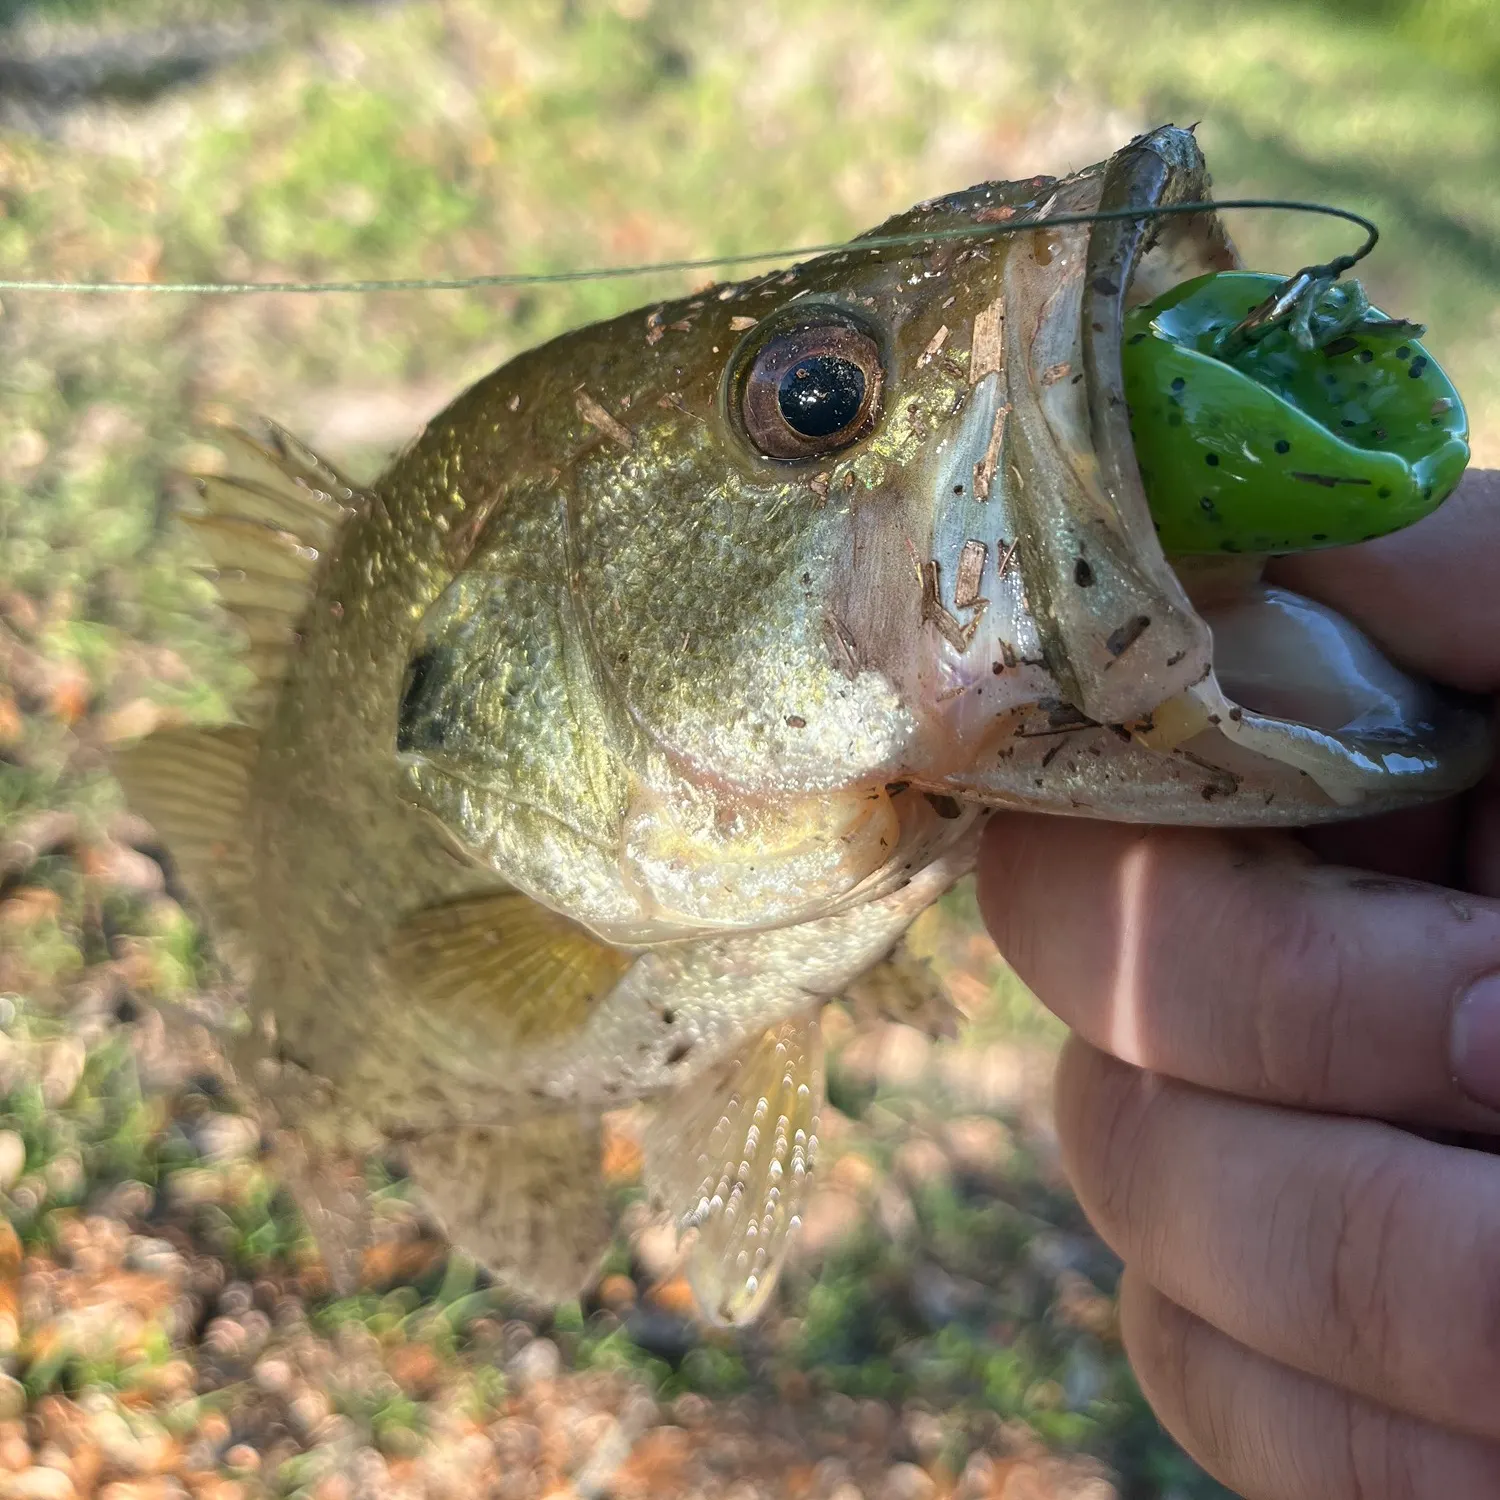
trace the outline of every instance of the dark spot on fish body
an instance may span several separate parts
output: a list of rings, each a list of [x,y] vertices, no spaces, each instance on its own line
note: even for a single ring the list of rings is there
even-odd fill
[[[1274,451],[1278,454],[1284,455],[1290,451],[1291,443],[1285,439],[1277,439],[1274,445]]]
[[[1413,359],[1408,370],[1409,377],[1414,378],[1420,378],[1428,362],[1424,356],[1419,356]]]
[[[1218,467],[1221,461],[1219,455],[1211,452],[1205,455],[1205,463],[1211,467]]]
[[[1411,352],[1409,346],[1401,345],[1395,352],[1395,357],[1399,360],[1405,361],[1411,357]]]
[[[1093,570],[1085,558],[1079,557],[1075,560],[1074,575],[1075,584],[1080,587],[1091,587],[1095,580]]]
[[[1170,388],[1172,392],[1179,393],[1185,389],[1186,381],[1184,377],[1178,376],[1171,381]]]
[[[788,727],[795,729],[801,729],[805,728],[807,722],[804,717],[794,714],[786,716],[785,721]]]
[[[1352,335],[1344,335],[1329,342],[1322,351],[1326,358],[1330,358],[1347,353],[1358,347],[1358,339]]]
[[[1135,643],[1150,625],[1150,618],[1143,615],[1137,615],[1112,631],[1106,641],[1106,648],[1112,657],[1119,658],[1129,647]]]
[[[396,745],[399,752],[442,747],[446,738],[446,725],[437,710],[441,686],[453,655],[449,648],[439,647],[421,651],[410,661],[398,715]]]

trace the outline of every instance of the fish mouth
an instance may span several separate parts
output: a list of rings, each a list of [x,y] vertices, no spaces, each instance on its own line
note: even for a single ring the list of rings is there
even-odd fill
[[[1054,682],[1056,696],[994,723],[979,759],[946,784],[984,801],[1162,822],[1307,823],[1384,811],[1461,792],[1483,776],[1493,751],[1490,718],[1479,703],[1411,676],[1349,620],[1322,604],[1264,583],[1262,557],[1167,558],[1157,538],[1131,439],[1121,357],[1125,312],[1204,272],[1242,269],[1218,215],[1206,212],[1049,231],[1047,242],[1013,257],[1005,288],[1006,348],[1006,439],[1016,483],[1004,500],[1016,549],[1014,599],[979,624],[978,636],[1033,633],[1035,687]],[[1202,201],[1211,197],[1207,165],[1190,131],[1165,126],[1135,140],[1105,163],[1062,181],[1050,206],[1054,213]]]

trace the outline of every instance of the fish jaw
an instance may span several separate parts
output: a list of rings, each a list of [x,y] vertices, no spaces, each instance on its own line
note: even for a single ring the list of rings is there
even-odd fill
[[[1215,214],[1164,218],[1154,231],[1137,221],[1053,228],[1017,238],[988,320],[1000,330],[1001,358],[970,360],[971,391],[961,419],[928,455],[933,537],[912,647],[895,670],[921,712],[921,760],[907,769],[917,783],[984,803],[1128,821],[1245,825],[1314,823],[1389,810],[1462,791],[1481,777],[1494,749],[1488,716],[1471,701],[1410,678],[1336,612],[1260,583],[1261,559],[1167,559],[1157,539],[1131,442],[1120,352],[1126,310],[1204,272],[1237,269],[1240,260]],[[1062,181],[1046,206],[1053,213],[1210,198],[1206,164],[1189,132],[1167,127],[1135,140],[1108,162]]]

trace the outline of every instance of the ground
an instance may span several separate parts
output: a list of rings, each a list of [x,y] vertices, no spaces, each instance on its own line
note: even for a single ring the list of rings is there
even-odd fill
[[[221,971],[104,770],[106,748],[167,718],[213,718],[237,683],[233,638],[168,524],[178,466],[192,462],[205,421],[262,411],[365,475],[453,394],[514,350],[693,282],[660,276],[544,289],[225,299],[0,293],[0,1187],[0,1498],[404,1495],[838,1497],[1199,1497],[1220,1493],[1160,1433],[1129,1378],[1114,1331],[1115,1262],[1084,1225],[1056,1164],[1045,1093],[1058,1034],[979,933],[968,888],[923,920],[921,939],[970,1023],[956,1041],[834,1010],[828,1149],[801,1251],[765,1324],[735,1339],[696,1324],[665,1238],[643,1219],[630,1116],[614,1121],[610,1160],[622,1230],[604,1279],[583,1303],[547,1315],[509,1301],[431,1237],[397,1181],[378,1175],[380,1237],[357,1296],[335,1298],[251,1128],[222,1093],[206,1028],[234,1013]],[[838,238],[947,187],[1086,164],[1152,122],[1196,119],[1220,192],[1327,198],[1375,213],[1387,234],[1367,279],[1378,305],[1420,319],[1470,404],[1481,459],[1500,461],[1500,145],[1500,23],[1483,0],[1416,3],[947,4],[939,0],[490,0],[376,3],[0,0],[0,274],[71,278],[356,277],[543,270],[762,249]],[[1280,271],[1344,248],[1341,229],[1290,215],[1231,220],[1251,264]]]

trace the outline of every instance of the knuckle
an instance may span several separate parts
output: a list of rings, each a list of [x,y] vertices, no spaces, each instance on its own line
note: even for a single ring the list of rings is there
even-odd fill
[[[1381,1408],[1361,1403],[1348,1403],[1347,1413],[1344,1493],[1352,1500],[1421,1500],[1432,1492],[1419,1483],[1419,1460],[1410,1423]]]
[[[1328,1336],[1331,1345],[1339,1347],[1347,1369],[1388,1372],[1397,1358],[1402,1319],[1395,1284],[1401,1209],[1413,1186],[1396,1150],[1388,1146],[1371,1150],[1357,1168],[1345,1176],[1332,1200],[1327,1277]]]
[[[1246,1450],[1256,1423],[1247,1421],[1242,1391],[1246,1355],[1225,1343],[1222,1336],[1156,1290],[1137,1272],[1127,1271],[1122,1288],[1121,1333],[1125,1351],[1150,1406],[1164,1426],[1191,1457],[1206,1470],[1228,1484],[1244,1472]]]
[[[1170,1087],[1162,1080],[1104,1056],[1076,1038],[1068,1043],[1059,1072],[1057,1124],[1066,1169],[1082,1205],[1101,1236],[1126,1260],[1136,1259],[1151,1232],[1154,1168],[1151,1140]]]
[[[1346,1174],[1337,1192],[1324,1195],[1331,1208],[1321,1234],[1326,1244],[1325,1340],[1342,1380],[1401,1406],[1448,1413],[1456,1424],[1500,1437],[1500,1413],[1495,1410],[1493,1392],[1500,1388],[1500,1289],[1490,1272],[1500,1240],[1492,1225],[1487,1244],[1457,1245],[1450,1260],[1435,1255],[1422,1184],[1398,1138],[1370,1150],[1357,1169]],[[1412,1298],[1413,1279],[1447,1264],[1449,1272],[1440,1288],[1426,1287],[1418,1312]],[[1431,1357],[1434,1339],[1442,1342],[1442,1360]]]
[[[1500,1326],[1500,1278],[1493,1269],[1500,1264],[1500,1214],[1491,1209],[1480,1216],[1480,1222],[1469,1244],[1455,1246],[1444,1304],[1452,1309],[1452,1335],[1446,1346],[1442,1378],[1449,1389],[1442,1395],[1451,1411],[1465,1414],[1463,1425],[1491,1441],[1500,1441]]]
[[[1359,985],[1342,936],[1323,921],[1319,903],[1300,900],[1294,888],[1266,905],[1254,946],[1249,955],[1253,1059],[1258,1089],[1265,1095],[1298,1105],[1314,1105],[1326,1100],[1335,1088],[1339,1048]]]

